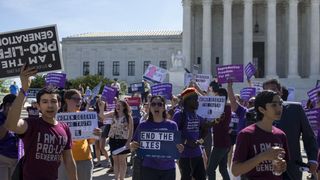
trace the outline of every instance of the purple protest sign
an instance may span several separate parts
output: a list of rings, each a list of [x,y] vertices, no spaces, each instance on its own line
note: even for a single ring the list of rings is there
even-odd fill
[[[223,66],[218,66],[216,69],[217,74],[218,78],[218,82],[221,84],[226,83],[229,81],[227,80],[232,80],[234,82],[243,82],[243,65],[227,65]]]
[[[112,104],[114,102],[114,98],[115,98],[117,93],[117,89],[113,87],[107,86],[108,85],[104,86],[104,87],[101,98],[109,104]]]
[[[254,65],[253,64],[249,62],[246,66],[245,69],[245,73],[247,77],[248,81],[256,72],[256,69]]]
[[[46,86],[50,86],[49,85],[57,87],[64,88],[65,86],[66,78],[66,74],[64,73],[48,73],[46,77]]]
[[[168,100],[170,100],[172,97],[172,84],[170,83],[163,83],[159,84],[156,84],[151,87],[151,94],[154,95],[158,95],[163,96]]]
[[[244,101],[249,101],[250,98],[256,95],[256,88],[252,87],[245,87],[247,88],[243,88],[240,92],[240,95],[241,99],[246,100]]]
[[[320,126],[319,127],[320,123],[319,125],[320,117],[320,108],[316,109],[305,110],[306,115],[309,121],[311,127],[316,137],[318,134],[318,130]]]
[[[320,86],[317,86],[319,87],[314,88],[307,92],[307,93],[309,97],[314,104],[315,101],[316,103],[318,99],[317,94],[320,90]]]

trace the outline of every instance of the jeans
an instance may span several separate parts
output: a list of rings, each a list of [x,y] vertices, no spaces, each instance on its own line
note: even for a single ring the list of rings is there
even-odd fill
[[[3,180],[11,180],[11,176],[14,170],[17,163],[17,159],[8,158],[8,157],[1,155],[0,156],[0,179]]]
[[[215,171],[218,165],[219,165],[219,170],[223,178],[223,180],[230,180],[230,178],[227,169],[227,158],[230,148],[218,148],[214,147],[212,150],[209,161],[209,164],[207,170],[208,179],[211,180],[215,180],[216,178],[216,173]]]

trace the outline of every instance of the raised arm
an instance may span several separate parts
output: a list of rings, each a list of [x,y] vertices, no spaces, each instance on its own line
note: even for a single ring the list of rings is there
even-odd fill
[[[233,89],[233,85],[232,81],[229,81],[227,87],[228,96],[230,101],[231,111],[234,112],[236,111],[239,105],[237,101],[236,100]]]
[[[104,110],[106,102],[102,101],[103,100],[98,100],[99,115],[98,113],[99,118],[103,120],[109,118],[113,118],[114,112],[115,111],[110,111],[105,113]]]
[[[19,90],[19,93],[17,97],[12,104],[12,105],[8,113],[7,119],[5,122],[4,127],[18,134],[22,134],[26,132],[28,126],[27,122],[22,119],[20,119],[21,113],[21,109],[22,109],[25,98],[25,94],[23,93],[28,91],[29,87],[30,87],[31,81],[30,77],[36,74],[37,70],[34,68],[29,68],[24,65],[21,69],[20,76],[23,92]]]

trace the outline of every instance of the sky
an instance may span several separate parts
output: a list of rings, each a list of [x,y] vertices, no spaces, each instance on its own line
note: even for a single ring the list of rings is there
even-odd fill
[[[175,30],[182,30],[182,7],[181,0],[0,0],[0,33],[4,32],[55,24],[57,24],[59,39],[73,35],[91,32],[117,32],[140,31]],[[19,79],[15,78],[13,80],[20,84]]]
[[[3,32],[29,28],[53,24],[57,24],[59,36],[59,39],[73,35],[90,32],[116,32],[139,31],[174,30],[182,30],[182,7],[181,0],[0,0],[0,15],[1,19],[0,28],[0,33]]]

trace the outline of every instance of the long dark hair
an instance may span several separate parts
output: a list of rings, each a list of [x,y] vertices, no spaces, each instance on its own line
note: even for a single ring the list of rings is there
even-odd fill
[[[127,122],[129,122],[129,118],[131,115],[131,109],[127,102],[123,100],[118,100],[118,102],[120,102],[123,107],[123,112],[125,116]],[[117,119],[119,118],[119,114],[116,107],[115,106],[114,114]]]
[[[163,104],[164,110],[163,114],[162,115],[163,119],[166,120],[167,116],[165,108],[165,104],[166,104],[165,100],[162,96],[157,95],[153,96],[152,96],[149,103],[149,105],[150,107],[153,100],[154,99],[159,98]],[[151,121],[153,122],[154,120],[153,115],[150,109],[149,111],[149,115],[147,121]]]

